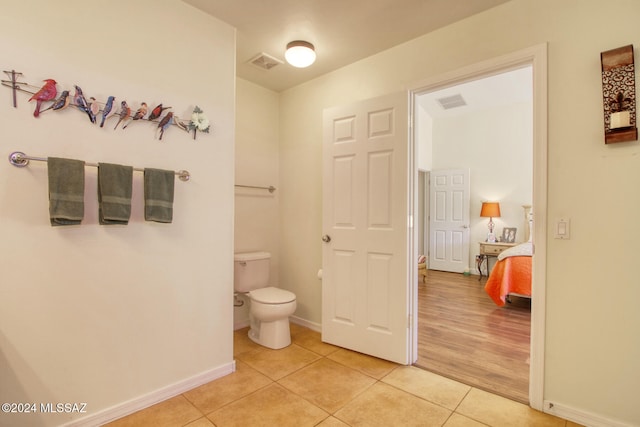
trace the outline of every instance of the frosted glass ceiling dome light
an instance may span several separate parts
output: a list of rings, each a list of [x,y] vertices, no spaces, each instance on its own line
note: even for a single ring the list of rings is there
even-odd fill
[[[287,49],[285,55],[287,62],[293,66],[299,68],[304,68],[309,66],[315,62],[316,54],[313,45],[309,42],[297,40],[299,41],[293,41],[287,44]]]

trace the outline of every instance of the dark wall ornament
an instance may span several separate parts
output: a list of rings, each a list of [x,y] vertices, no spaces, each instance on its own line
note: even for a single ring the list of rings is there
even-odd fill
[[[603,95],[605,144],[621,142],[634,141],[638,139],[638,133],[636,125],[636,118],[635,71],[633,45],[628,45],[601,53],[602,81]]]

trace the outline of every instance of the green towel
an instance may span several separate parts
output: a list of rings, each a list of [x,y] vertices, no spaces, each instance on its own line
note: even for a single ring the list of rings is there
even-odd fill
[[[133,167],[106,163],[98,163],[98,191],[99,213],[99,223],[105,225],[120,224],[127,225],[131,214],[131,206]]]
[[[171,224],[173,215],[174,185],[175,175],[174,171],[146,168],[144,171],[144,187],[145,209],[145,220]]]
[[[49,157],[47,160],[49,188],[49,209],[51,226],[79,225],[84,217],[84,161]]]

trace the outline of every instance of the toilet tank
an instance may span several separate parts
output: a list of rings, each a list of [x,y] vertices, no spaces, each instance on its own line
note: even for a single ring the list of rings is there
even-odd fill
[[[238,292],[248,292],[257,289],[267,287],[269,279],[269,271],[270,253],[266,252],[249,252],[245,253],[236,253],[234,256],[234,289]]]

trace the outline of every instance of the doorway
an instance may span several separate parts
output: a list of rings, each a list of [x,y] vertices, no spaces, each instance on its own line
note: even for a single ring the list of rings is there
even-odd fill
[[[529,115],[533,122],[531,133],[528,163],[533,172],[529,173],[529,186],[534,206],[534,218],[538,219],[534,235],[537,255],[546,251],[546,243],[544,218],[538,214],[546,209],[546,46],[542,45],[524,51],[462,70],[424,84],[411,91],[411,99],[414,110],[414,143],[418,161],[424,162],[425,158],[419,155],[426,147],[435,154],[425,160],[429,164],[417,164],[415,175],[417,180],[418,170],[428,171],[435,170],[438,150],[433,147],[433,141],[423,142],[418,141],[419,132],[425,128],[431,130],[438,126],[432,119],[423,124],[415,122],[420,106],[415,100],[424,94],[452,88],[456,85],[503,73],[528,67],[534,73],[529,80],[529,93],[533,93],[533,100]],[[531,333],[531,353],[529,375],[529,400],[532,408],[542,409],[542,400],[544,337],[544,256],[538,261],[534,261],[533,297]],[[486,236],[486,221],[479,219],[477,213],[481,199],[507,198],[506,193],[493,195],[478,195],[483,187],[483,176],[472,172],[471,177],[472,194],[476,194],[476,205],[471,204],[471,229],[473,237],[480,233],[481,238],[472,237],[472,247]],[[474,268],[474,259],[478,249],[470,250],[469,263],[470,270]],[[465,157],[470,149],[458,148],[459,159]],[[484,148],[495,153],[500,147],[484,144]],[[498,156],[486,163],[496,170]],[[477,134],[467,134],[469,141],[478,141]],[[450,168],[463,166],[459,164],[448,164],[441,166]],[[456,149],[454,144],[449,144],[443,148],[449,150]],[[511,163],[521,163],[521,159],[511,159]],[[510,225],[505,217],[503,226]],[[503,126],[496,126],[499,131],[506,128]],[[512,214],[522,217],[521,211]],[[495,187],[484,184],[485,189]],[[416,230],[416,237],[421,233]],[[416,286],[416,301],[418,293]]]
[[[396,105],[379,106],[369,114],[371,128],[351,125],[358,115],[334,109],[323,117],[323,147],[345,141],[357,142],[353,129],[368,129],[367,135],[375,138],[379,135],[395,135],[397,129],[406,129],[402,122],[407,123],[404,105],[410,109],[410,121],[409,144],[400,144],[396,147],[407,147],[408,151],[396,157],[402,158],[401,168],[383,167],[379,169],[390,173],[374,174],[370,178],[388,177],[395,168],[402,171],[394,182],[405,182],[407,192],[390,192],[385,190],[388,186],[368,186],[379,205],[403,210],[406,215],[394,222],[401,226],[393,232],[403,243],[397,252],[404,269],[378,287],[379,279],[392,277],[373,269],[367,270],[367,275],[375,278],[375,288],[383,291],[379,294],[393,295],[393,310],[371,311],[370,307],[385,299],[357,298],[368,291],[351,293],[356,298],[341,298],[328,286],[334,269],[325,267],[324,260],[330,258],[323,255],[323,268],[327,280],[323,282],[323,342],[325,338],[325,318],[346,327],[362,325],[378,330],[386,328],[401,339],[396,345],[401,348],[401,359],[412,363],[417,360],[418,326],[418,255],[418,228],[414,224],[417,213],[418,155],[421,148],[416,144],[415,98],[421,94],[513,70],[531,66],[533,85],[533,216],[534,224],[533,243],[536,256],[532,266],[532,294],[529,384],[529,404],[534,409],[543,410],[544,375],[546,236],[546,222],[544,216],[546,211],[547,173],[547,45],[539,45],[436,77],[409,90],[409,102],[404,101]],[[340,177],[348,179],[351,157],[334,157],[334,161],[323,161],[323,165],[336,165]],[[339,249],[339,244],[327,233],[323,239],[326,249],[346,258],[356,252]],[[358,344],[354,350],[375,356],[395,360],[384,355],[380,345],[366,347]],[[348,272],[353,271],[345,261],[336,265],[344,278],[361,277]],[[323,191],[328,190],[328,195],[342,194],[350,188],[323,184]],[[354,322],[353,312],[365,313],[364,322]],[[389,194],[402,194],[408,197],[397,202],[392,202]],[[397,93],[378,99],[385,104],[396,97]],[[323,177],[333,176],[335,171],[323,167]],[[370,161],[380,160],[379,156],[364,156]],[[389,120],[396,115],[405,118],[401,121]],[[323,205],[323,213],[336,213]],[[384,260],[392,262],[394,257],[385,255]],[[360,283],[363,281],[343,280],[344,283]],[[347,107],[360,107],[361,102]],[[366,313],[376,313],[368,318]],[[389,160],[395,156],[385,155]],[[378,165],[392,164],[388,161]],[[378,340],[370,340],[374,345]],[[330,300],[336,303],[331,307]],[[386,292],[392,289],[398,292]]]
[[[478,216],[482,201],[499,201],[502,212],[501,217],[494,219],[498,234],[504,226],[524,230],[522,206],[532,204],[533,157],[532,74],[531,65],[520,68],[417,95],[415,99],[418,147],[418,163],[428,167],[432,178],[425,199],[429,206],[430,215],[417,223],[421,229],[428,220],[428,245],[423,248],[430,272],[426,278],[426,285],[419,288],[418,329],[418,360],[416,365],[524,403],[528,403],[528,374],[530,309],[522,304],[501,308],[495,307],[483,290],[484,281],[471,279],[480,242],[487,236],[486,219]],[[453,171],[464,170],[474,178],[463,189],[470,192],[462,204],[464,190],[456,191]],[[439,274],[444,271],[459,273],[467,272],[467,276]],[[466,211],[456,213],[455,206],[464,206]],[[467,238],[454,238],[466,234]],[[441,303],[450,298],[449,304]],[[452,345],[457,351],[450,351]]]

